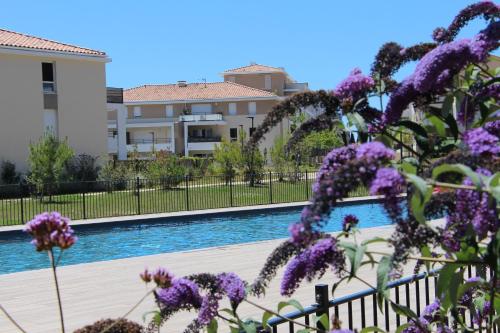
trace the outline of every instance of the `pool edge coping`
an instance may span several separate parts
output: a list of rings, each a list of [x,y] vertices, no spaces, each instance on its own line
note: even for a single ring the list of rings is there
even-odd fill
[[[310,201],[303,201],[299,202],[284,203],[244,206],[208,209],[184,211],[150,214],[133,215],[112,217],[101,218],[81,220],[75,220],[71,221],[71,226],[86,226],[112,224],[122,224],[138,222],[153,222],[160,219],[183,218],[188,218],[203,215],[209,215],[211,216],[221,214],[221,215],[241,212],[264,211],[272,209],[299,207],[307,205]],[[345,205],[363,203],[377,202],[381,200],[383,196],[365,196],[361,197],[346,198],[338,202],[339,205]],[[23,230],[24,224],[9,226],[0,226],[0,234],[11,233],[16,233]]]

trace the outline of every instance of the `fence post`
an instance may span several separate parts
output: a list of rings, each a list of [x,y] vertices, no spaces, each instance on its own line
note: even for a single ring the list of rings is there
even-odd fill
[[[83,219],[85,219],[87,218],[86,211],[86,201],[85,197],[86,189],[86,185],[82,192],[82,207],[83,215]],[[87,184],[88,186],[88,183],[84,183]]]
[[[186,175],[184,176],[185,180],[185,184],[186,202],[186,210],[188,211],[190,210],[189,199],[189,182],[188,175]]]
[[[308,172],[306,169],[305,174],[305,182],[306,190],[305,188],[306,197],[306,201],[310,200],[309,199],[309,187],[308,176]]]
[[[318,306],[318,308],[316,312],[316,317],[320,318],[319,317],[326,314],[327,319],[329,320],[329,298],[328,285],[326,284],[319,284],[315,285],[315,299]],[[318,320],[317,327],[319,330],[324,332],[326,329]]]
[[[140,199],[140,181],[139,177],[136,177],[136,184],[137,202],[137,214],[139,215],[141,214]]]
[[[273,172],[269,171],[269,203],[271,204],[273,203],[272,190],[272,173]]]
[[[230,207],[233,207],[233,190],[232,181],[232,177],[229,177],[229,181],[230,197]]]
[[[20,195],[21,199],[20,197],[21,220],[21,223],[23,223],[25,222],[24,217],[24,201],[23,199],[24,195],[24,191],[23,184],[21,183],[19,183]]]

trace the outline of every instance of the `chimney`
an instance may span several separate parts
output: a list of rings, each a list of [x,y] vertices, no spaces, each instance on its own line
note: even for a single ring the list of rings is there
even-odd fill
[[[179,80],[177,83],[178,87],[185,87],[187,86],[187,82],[184,80]]]

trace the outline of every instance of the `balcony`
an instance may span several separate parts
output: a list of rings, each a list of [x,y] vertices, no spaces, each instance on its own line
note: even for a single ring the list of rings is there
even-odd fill
[[[285,83],[284,92],[289,93],[293,93],[307,91],[308,89],[308,83],[298,83],[294,82],[296,83]]]
[[[187,145],[188,151],[211,151],[215,150],[215,148],[221,141],[221,137],[219,136],[212,136],[210,137],[188,137],[188,143]]]
[[[117,136],[108,136],[108,153],[112,154],[116,154],[118,151],[118,141]]]
[[[194,114],[192,115],[181,115],[179,118],[180,121],[187,122],[211,121],[223,121],[223,117],[222,114]]]
[[[127,144],[127,152],[131,152],[136,150],[141,153],[151,152],[153,149],[157,151],[163,150],[166,151],[173,151],[173,144],[171,138],[157,138],[153,139],[134,139],[130,140]]]

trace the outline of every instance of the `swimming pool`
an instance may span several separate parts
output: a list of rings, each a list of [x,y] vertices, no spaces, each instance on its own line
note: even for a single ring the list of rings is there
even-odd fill
[[[288,237],[288,224],[298,221],[301,209],[295,208],[263,210],[233,213],[222,213],[215,216],[202,216],[173,218],[151,221],[139,221],[108,225],[107,224],[74,226],[75,232],[79,239],[71,249],[65,251],[60,265],[67,265],[124,258],[197,249],[218,246],[282,238]],[[4,235],[0,234],[0,274],[44,268],[50,267],[46,253],[38,253],[30,243],[29,237],[22,233],[9,233]],[[340,231],[342,218],[347,214],[355,214],[361,221],[360,227],[371,227],[385,225],[391,223],[380,205],[376,203],[346,205],[339,207],[333,212],[331,218],[325,228],[326,231]]]

